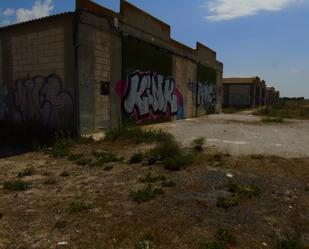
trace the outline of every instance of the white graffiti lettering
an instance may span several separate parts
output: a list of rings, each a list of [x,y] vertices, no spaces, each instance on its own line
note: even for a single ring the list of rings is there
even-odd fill
[[[216,88],[215,84],[211,83],[200,83],[200,81],[197,85],[197,104],[200,105],[206,106],[208,108],[214,108],[216,103]]]
[[[173,79],[163,76],[159,74],[152,73],[134,72],[128,76],[128,88],[127,93],[124,99],[124,109],[126,113],[131,114],[135,108],[138,110],[140,117],[148,114],[151,112],[158,113],[166,113],[168,110],[173,114],[177,113],[178,109],[178,97],[175,93],[175,83]]]

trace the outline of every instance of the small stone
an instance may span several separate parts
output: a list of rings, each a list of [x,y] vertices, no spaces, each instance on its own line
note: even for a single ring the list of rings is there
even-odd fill
[[[267,243],[263,242],[262,244],[264,247],[268,247]]]
[[[68,243],[64,241],[60,242],[59,243],[58,241],[57,246],[63,246],[68,245]]]
[[[234,176],[231,174],[229,173],[225,175],[229,178],[233,178]]]

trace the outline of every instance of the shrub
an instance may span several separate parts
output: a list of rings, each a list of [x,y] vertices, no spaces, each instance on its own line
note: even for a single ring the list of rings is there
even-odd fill
[[[172,181],[168,181],[166,182],[162,182],[162,187],[166,187],[170,188],[171,187],[175,187],[176,185],[176,183]]]
[[[161,175],[153,175],[150,171],[145,177],[140,179],[141,182],[144,183],[153,183],[159,181],[165,181],[166,179],[166,177]]]
[[[74,214],[74,213],[78,213],[83,211],[87,211],[88,210],[93,209],[93,205],[88,203],[80,202],[72,202],[70,205],[69,209],[69,213]]]
[[[70,175],[71,174],[67,171],[63,171],[60,175],[62,177],[69,177]]]
[[[216,206],[219,208],[229,209],[228,208],[237,206],[239,203],[239,197],[237,196],[226,197],[224,196],[220,196],[217,199],[217,201]]]
[[[135,153],[137,154],[133,154],[129,161],[129,164],[134,164],[141,163],[143,161],[144,155],[140,153]]]
[[[122,160],[122,158],[115,154],[106,152],[101,152],[95,151],[94,150],[93,155],[97,160],[98,161],[102,163],[117,162]]]
[[[17,180],[13,181],[7,181],[3,183],[3,188],[8,190],[15,191],[23,191],[29,189],[31,185],[30,184],[25,182],[21,180]]]
[[[203,249],[223,249],[227,248],[228,245],[236,245],[236,240],[235,236],[231,234],[226,230],[221,228],[221,229],[218,230],[216,236],[217,241],[213,242],[204,241],[201,245],[200,248]]]
[[[221,242],[211,242],[205,241],[201,243],[200,249],[225,249],[226,247],[225,243]]]
[[[289,237],[285,239],[281,239],[277,240],[277,249],[303,249],[305,248],[301,245],[300,240],[294,237]]]
[[[228,186],[228,190],[233,193],[240,196],[242,198],[247,198],[260,197],[262,191],[256,186],[252,184],[250,185],[244,185],[240,184],[233,180],[230,180]]]
[[[80,144],[88,144],[93,142],[94,140],[91,138],[78,137],[72,138],[70,135],[68,136],[64,134],[59,134],[61,135],[56,135],[56,139],[51,148],[47,149],[44,149],[45,152],[56,158],[61,158],[66,157],[70,155],[70,149],[74,146]]]
[[[223,242],[227,244],[234,245],[236,244],[236,240],[235,236],[228,231],[228,230],[220,228],[217,232],[217,235],[216,236],[218,240]]]
[[[43,184],[48,185],[52,185],[56,184],[56,180],[53,178],[50,178],[46,179],[43,183]]]
[[[17,177],[21,178],[26,176],[30,176],[34,174],[35,171],[33,167],[29,167],[25,169],[17,174]]]
[[[104,169],[105,171],[109,171],[113,169],[113,166],[111,165],[107,166],[105,166]]]
[[[84,158],[84,154],[76,154],[70,153],[69,157],[68,158],[69,160],[77,162],[75,161],[77,161],[83,158]]]
[[[164,191],[161,189],[152,189],[151,185],[149,185],[145,188],[134,192],[132,192],[131,196],[132,195],[133,200],[139,204],[141,203],[150,201],[154,199],[159,195],[164,194]]]
[[[62,229],[66,227],[67,223],[67,221],[65,220],[60,220],[55,223],[55,228],[60,229]]]
[[[144,237],[140,239],[140,240],[137,244],[136,248],[139,249],[155,249],[154,244],[152,236],[148,235],[145,235]]]
[[[164,159],[163,163],[165,167],[165,169],[172,171],[178,171],[182,168],[194,162],[194,160],[193,156],[184,152],[184,154],[177,154],[170,157]]]
[[[201,138],[197,138],[192,141],[192,144],[193,150],[198,152],[203,151],[203,147],[205,143],[205,138],[203,137],[199,137]]]

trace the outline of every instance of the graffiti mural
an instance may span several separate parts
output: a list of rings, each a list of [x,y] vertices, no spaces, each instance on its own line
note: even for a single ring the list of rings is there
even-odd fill
[[[39,122],[44,125],[52,128],[61,127],[68,127],[72,126],[74,115],[73,111],[74,107],[73,98],[69,92],[64,90],[61,79],[57,75],[53,74],[46,77],[38,76],[30,79],[20,80],[16,80],[16,88],[14,94],[14,101],[20,115],[20,121],[33,122]]]
[[[136,71],[129,74],[127,81],[119,81],[116,86],[116,90],[119,96],[122,96],[123,102],[123,109],[126,115],[130,115],[139,123],[156,120],[169,120],[174,114],[178,118],[184,118],[184,103],[182,95],[176,88],[175,82],[172,78],[163,76],[163,75],[151,72],[146,72]]]
[[[8,114],[8,108],[6,103],[6,99],[8,95],[8,91],[6,86],[4,86],[0,81],[0,120],[5,120],[5,119]]]
[[[212,83],[204,83],[198,82],[196,88],[197,86],[197,104],[198,108],[200,106],[204,107],[207,111],[211,111],[212,113],[215,109],[216,101],[216,85]]]

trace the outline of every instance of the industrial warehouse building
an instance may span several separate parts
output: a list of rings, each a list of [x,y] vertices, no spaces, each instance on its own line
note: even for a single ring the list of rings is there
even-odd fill
[[[255,108],[263,106],[272,105],[279,103],[279,91],[275,91],[275,88],[271,87],[267,87],[265,81],[256,76],[257,77],[246,77],[224,78],[223,81],[223,107],[249,108]]]
[[[170,26],[155,18],[125,1],[121,1],[120,14],[87,0],[77,0],[76,11],[56,15],[6,27],[0,28],[0,121],[16,123],[38,123],[48,127],[60,129],[73,129],[81,133],[86,133],[110,127],[117,127],[127,122],[141,124],[196,117],[210,113],[220,112],[222,103],[222,80],[223,64],[216,60],[216,52],[198,42],[195,49],[186,46],[171,38]]]

